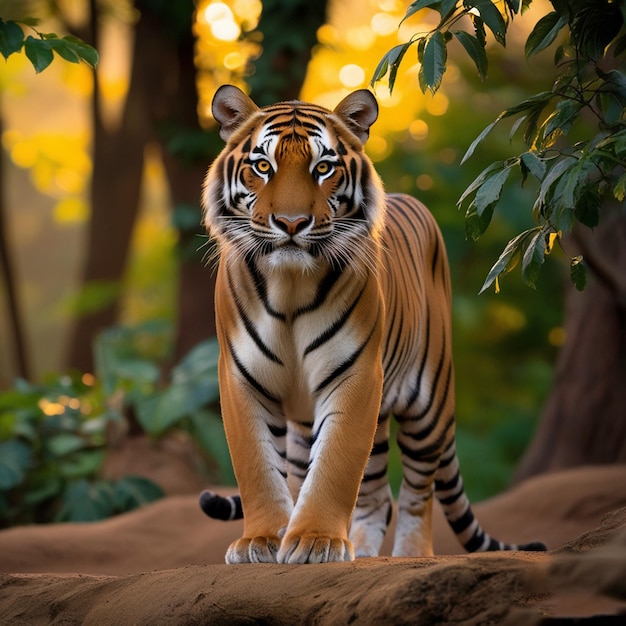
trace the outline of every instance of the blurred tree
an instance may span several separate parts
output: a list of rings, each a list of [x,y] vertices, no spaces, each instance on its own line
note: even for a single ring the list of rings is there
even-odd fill
[[[590,285],[580,294],[570,286],[565,326],[566,339],[558,360],[556,379],[542,415],[540,426],[517,471],[518,480],[545,471],[589,463],[626,462],[626,421],[622,418],[626,395],[626,215],[623,208],[626,191],[626,73],[624,69],[626,1],[620,0],[552,0],[553,11],[547,10],[527,38],[525,51],[528,58],[550,46],[565,28],[570,32],[568,42],[556,48],[554,85],[503,112],[475,140],[466,153],[465,160],[498,122],[509,117],[519,116],[512,133],[523,126],[527,152],[489,165],[466,190],[459,203],[473,196],[466,213],[466,234],[476,240],[488,227],[505,184],[514,169],[519,169],[523,181],[534,178],[537,183],[537,199],[531,213],[537,225],[512,239],[488,275],[483,289],[494,283],[499,290],[498,278],[520,264],[524,280],[533,287],[545,258],[557,241],[570,253],[572,283],[579,291],[585,288],[587,269],[591,275]],[[443,1],[417,0],[409,6],[405,19],[426,7],[439,12],[439,24],[428,33],[420,33],[389,51],[376,69],[373,82],[388,75],[391,89],[399,66],[408,49],[415,44],[421,64],[419,76],[421,90],[437,91],[445,74],[448,43],[456,40],[472,59],[482,79],[487,75],[486,31],[504,46],[509,22],[532,1],[508,0],[502,3],[485,0]],[[465,24],[473,31],[459,29]]]
[[[23,50],[37,73],[43,71],[53,61],[55,52],[62,58],[69,62],[78,63],[82,60],[95,68],[99,59],[96,50],[79,39],[70,36],[60,37],[52,33],[41,33],[35,28],[39,20],[19,14],[19,21],[9,19],[4,15],[5,19],[0,18],[0,53],[6,60],[11,55]],[[17,374],[24,379],[30,378],[30,370],[27,355],[26,336],[21,317],[14,269],[8,243],[6,228],[6,212],[4,195],[0,194],[0,269],[5,292],[8,311],[10,333],[13,343]],[[0,190],[3,189],[2,181],[3,169],[0,162]],[[3,133],[3,119],[0,111],[0,138]],[[4,7],[10,15],[16,7]],[[21,8],[30,10],[30,6]],[[26,27],[30,32],[24,33]]]
[[[177,328],[173,362],[199,341],[214,334],[213,279],[210,269],[204,266],[198,247],[201,214],[199,202],[202,183],[208,165],[222,147],[216,133],[200,129],[198,122],[193,26],[195,3],[189,0],[174,3],[163,0],[136,0],[135,5],[139,15],[135,28],[130,85],[120,125],[112,130],[103,123],[96,90],[94,101],[94,169],[92,185],[92,216],[89,226],[87,253],[82,282],[118,285],[127,262],[130,240],[137,215],[145,145],[157,141],[161,146],[174,209],[174,223],[179,228],[181,257],[178,291],[179,295]],[[306,74],[307,62],[317,29],[324,21],[326,2],[312,3],[303,1],[277,0],[265,3],[259,28],[264,38],[264,52],[256,63],[252,95],[260,100],[271,92],[265,85],[285,97],[296,97]],[[67,364],[83,370],[92,369],[92,340],[98,332],[116,322],[119,302],[118,296],[106,306],[79,319],[74,332]],[[84,37],[98,44],[97,2],[91,0],[91,35]]]

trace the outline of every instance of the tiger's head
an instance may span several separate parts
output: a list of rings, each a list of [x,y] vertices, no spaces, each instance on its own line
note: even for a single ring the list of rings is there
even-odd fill
[[[332,111],[316,105],[292,101],[260,108],[236,86],[224,85],[216,92],[212,105],[213,116],[220,125],[220,136],[228,143],[210,168],[205,181],[203,196],[205,226],[218,242],[221,256],[233,254],[265,264],[269,268],[311,270],[325,264],[337,269],[372,262],[372,244],[378,240],[383,225],[385,205],[381,182],[362,148],[379,113],[375,97],[368,90],[359,90],[349,95]]]

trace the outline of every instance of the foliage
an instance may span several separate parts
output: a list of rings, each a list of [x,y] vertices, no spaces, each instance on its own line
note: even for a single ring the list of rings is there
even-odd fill
[[[232,482],[232,472],[220,419],[210,407],[217,399],[217,343],[213,339],[197,346],[173,369],[170,385],[160,388],[158,384],[159,369],[153,358],[149,358],[154,328],[147,327],[139,329],[112,328],[103,333],[96,345],[98,376],[72,374],[52,377],[37,385],[18,380],[13,389],[0,394],[0,516],[3,525],[56,521],[92,521],[130,510],[163,496],[161,489],[148,479],[138,476],[128,476],[115,481],[101,479],[100,470],[106,454],[107,428],[135,413],[142,428],[150,436],[158,438],[178,428],[189,431],[208,456],[222,467],[221,481]]]
[[[32,64],[36,72],[39,73],[48,67],[52,61],[55,52],[62,58],[69,62],[76,63],[83,61],[95,68],[98,61],[98,54],[95,49],[78,38],[73,36],[60,37],[53,33],[40,33],[34,27],[39,23],[36,19],[28,18],[4,21],[0,17],[0,52],[6,60],[12,54],[20,52],[23,48],[26,55]],[[22,26],[32,29],[37,36],[25,36]]]
[[[97,478],[98,471],[104,459],[107,417],[98,388],[88,376],[66,375],[51,378],[37,385],[18,380],[13,390],[0,394],[0,517],[3,525],[52,521],[91,521],[127,511],[161,496],[161,490],[145,478],[128,476],[116,481],[104,481]]]
[[[190,350],[172,370],[168,385],[159,385],[160,370],[149,351],[155,340],[154,328],[149,324],[137,329],[115,327],[107,330],[100,336],[95,349],[96,372],[102,384],[104,397],[111,399],[108,409],[112,418],[119,418],[124,415],[133,415],[144,432],[153,437],[161,437],[175,429],[181,429],[189,433],[205,453],[218,467],[218,479],[224,484],[233,484],[233,475],[221,419],[215,407],[219,397],[217,370],[219,347],[216,338],[206,339]]]
[[[557,47],[554,58],[557,75],[551,90],[543,91],[504,111],[480,133],[468,149],[462,161],[466,161],[494,127],[506,118],[517,117],[510,136],[522,129],[527,151],[488,165],[461,195],[459,206],[471,199],[465,213],[466,235],[475,240],[483,234],[491,223],[495,208],[501,202],[502,192],[513,171],[518,171],[523,185],[528,179],[536,181],[537,189],[532,215],[536,225],[511,239],[484,281],[483,291],[493,284],[499,292],[498,279],[519,265],[525,282],[534,288],[544,259],[559,241],[579,223],[593,229],[600,221],[603,204],[615,200],[622,203],[626,194],[626,123],[624,119],[626,100],[626,76],[623,65],[626,35],[621,34],[626,12],[626,3],[606,0],[552,0],[554,10],[541,17],[527,38],[525,52],[527,60],[555,42],[563,29],[569,29],[569,41]],[[418,0],[409,6],[404,20],[425,8],[437,11],[440,17],[438,25],[428,33],[415,35],[407,42],[390,50],[379,63],[372,80],[376,82],[389,73],[389,85],[392,90],[398,68],[409,48],[415,44],[421,65],[419,75],[421,90],[435,92],[439,88],[446,69],[447,47],[450,41],[457,40],[473,61],[482,79],[487,76],[486,32],[490,31],[498,43],[505,46],[507,29],[512,19],[531,4],[531,0],[506,0],[504,4],[487,0]],[[584,259],[577,255],[571,259],[571,277],[577,289],[583,289],[586,281]],[[455,28],[462,24],[471,25],[473,33]]]

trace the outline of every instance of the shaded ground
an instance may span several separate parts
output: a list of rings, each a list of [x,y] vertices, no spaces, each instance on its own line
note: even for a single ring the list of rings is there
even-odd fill
[[[344,564],[290,566],[280,565],[222,565],[226,546],[240,531],[240,524],[210,521],[199,511],[196,495],[170,496],[141,510],[102,522],[12,529],[0,532],[0,572],[0,610],[0,624],[22,625],[53,624],[385,624],[538,624],[547,616],[581,616],[604,615],[616,623],[626,623],[626,599],[626,466],[579,469],[538,477],[494,499],[477,505],[475,510],[486,529],[505,541],[543,540],[553,552],[545,554],[511,553],[450,556],[460,550],[437,510],[435,548],[439,556],[427,559],[394,559],[386,556]]]

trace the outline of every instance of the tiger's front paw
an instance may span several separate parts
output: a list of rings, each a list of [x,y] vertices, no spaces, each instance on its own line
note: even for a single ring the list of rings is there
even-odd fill
[[[270,536],[258,536],[250,538],[243,537],[233,542],[229,547],[226,554],[226,564],[253,563],[276,563],[280,540],[278,537]]]
[[[348,539],[309,534],[295,535],[287,534],[283,539],[277,557],[277,563],[314,563],[337,562],[345,562],[354,560],[354,552],[352,544]]]

